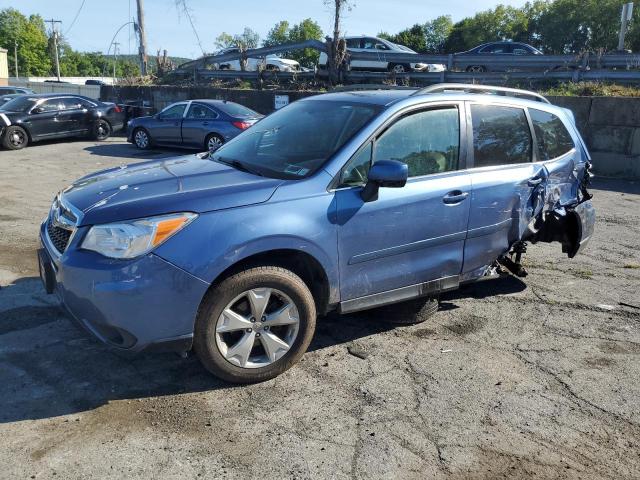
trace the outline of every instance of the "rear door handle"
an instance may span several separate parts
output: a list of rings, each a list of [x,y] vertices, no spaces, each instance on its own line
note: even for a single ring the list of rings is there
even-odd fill
[[[543,180],[541,177],[535,177],[533,178],[528,180],[528,185],[532,187],[539,185]]]
[[[447,193],[442,199],[445,204],[456,204],[461,202],[465,200],[469,196],[469,192],[463,192],[459,190],[455,190]]]

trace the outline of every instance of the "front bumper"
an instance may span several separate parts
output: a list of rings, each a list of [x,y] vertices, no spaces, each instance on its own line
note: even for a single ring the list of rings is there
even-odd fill
[[[191,348],[195,318],[201,301],[210,285],[153,254],[126,261],[109,259],[91,251],[79,250],[77,247],[83,236],[82,228],[74,235],[64,253],[59,254],[48,237],[45,223],[41,224],[40,235],[41,247],[39,252],[42,276],[49,279],[50,289],[56,293],[61,303],[75,321],[104,343],[122,350],[137,352],[144,350],[168,350],[185,351]]]

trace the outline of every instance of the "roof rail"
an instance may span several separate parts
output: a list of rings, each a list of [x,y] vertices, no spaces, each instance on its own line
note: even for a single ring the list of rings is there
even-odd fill
[[[534,92],[518,89],[503,87],[484,85],[453,83],[442,83],[429,86],[415,91],[412,95],[419,95],[433,93],[441,93],[449,91],[460,91],[468,93],[481,93],[507,96],[520,97],[549,104],[550,102],[543,96]]]

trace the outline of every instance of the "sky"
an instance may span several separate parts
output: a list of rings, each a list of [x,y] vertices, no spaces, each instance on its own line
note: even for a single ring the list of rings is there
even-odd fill
[[[222,32],[233,34],[242,32],[245,26],[252,28],[264,39],[271,28],[280,20],[287,20],[291,24],[297,23],[306,18],[311,18],[318,22],[326,34],[332,31],[332,18],[331,11],[322,0],[187,0],[195,27],[205,51],[210,52],[215,50],[215,38]],[[136,13],[136,0],[84,0],[84,5],[73,24],[83,0],[0,0],[0,9],[12,7],[26,15],[40,14],[43,18],[61,20],[60,30],[74,49],[81,51],[98,51],[106,53],[118,28],[130,20]],[[501,4],[521,7],[527,0],[355,0],[355,6],[344,16],[343,29],[346,35],[374,35],[381,31],[395,33],[416,23],[423,23],[440,15],[449,15],[455,21]],[[148,53],[153,54],[159,49],[167,49],[169,55],[190,58],[198,58],[202,53],[187,17],[176,8],[174,0],[144,0]],[[136,37],[130,25],[123,28],[116,37],[121,53],[137,53]]]

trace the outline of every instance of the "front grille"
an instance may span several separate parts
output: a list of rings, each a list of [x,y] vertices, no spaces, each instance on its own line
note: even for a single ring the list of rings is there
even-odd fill
[[[67,247],[72,231],[56,226],[55,227],[52,223],[50,219],[47,223],[47,232],[52,244],[59,253],[63,253]]]

